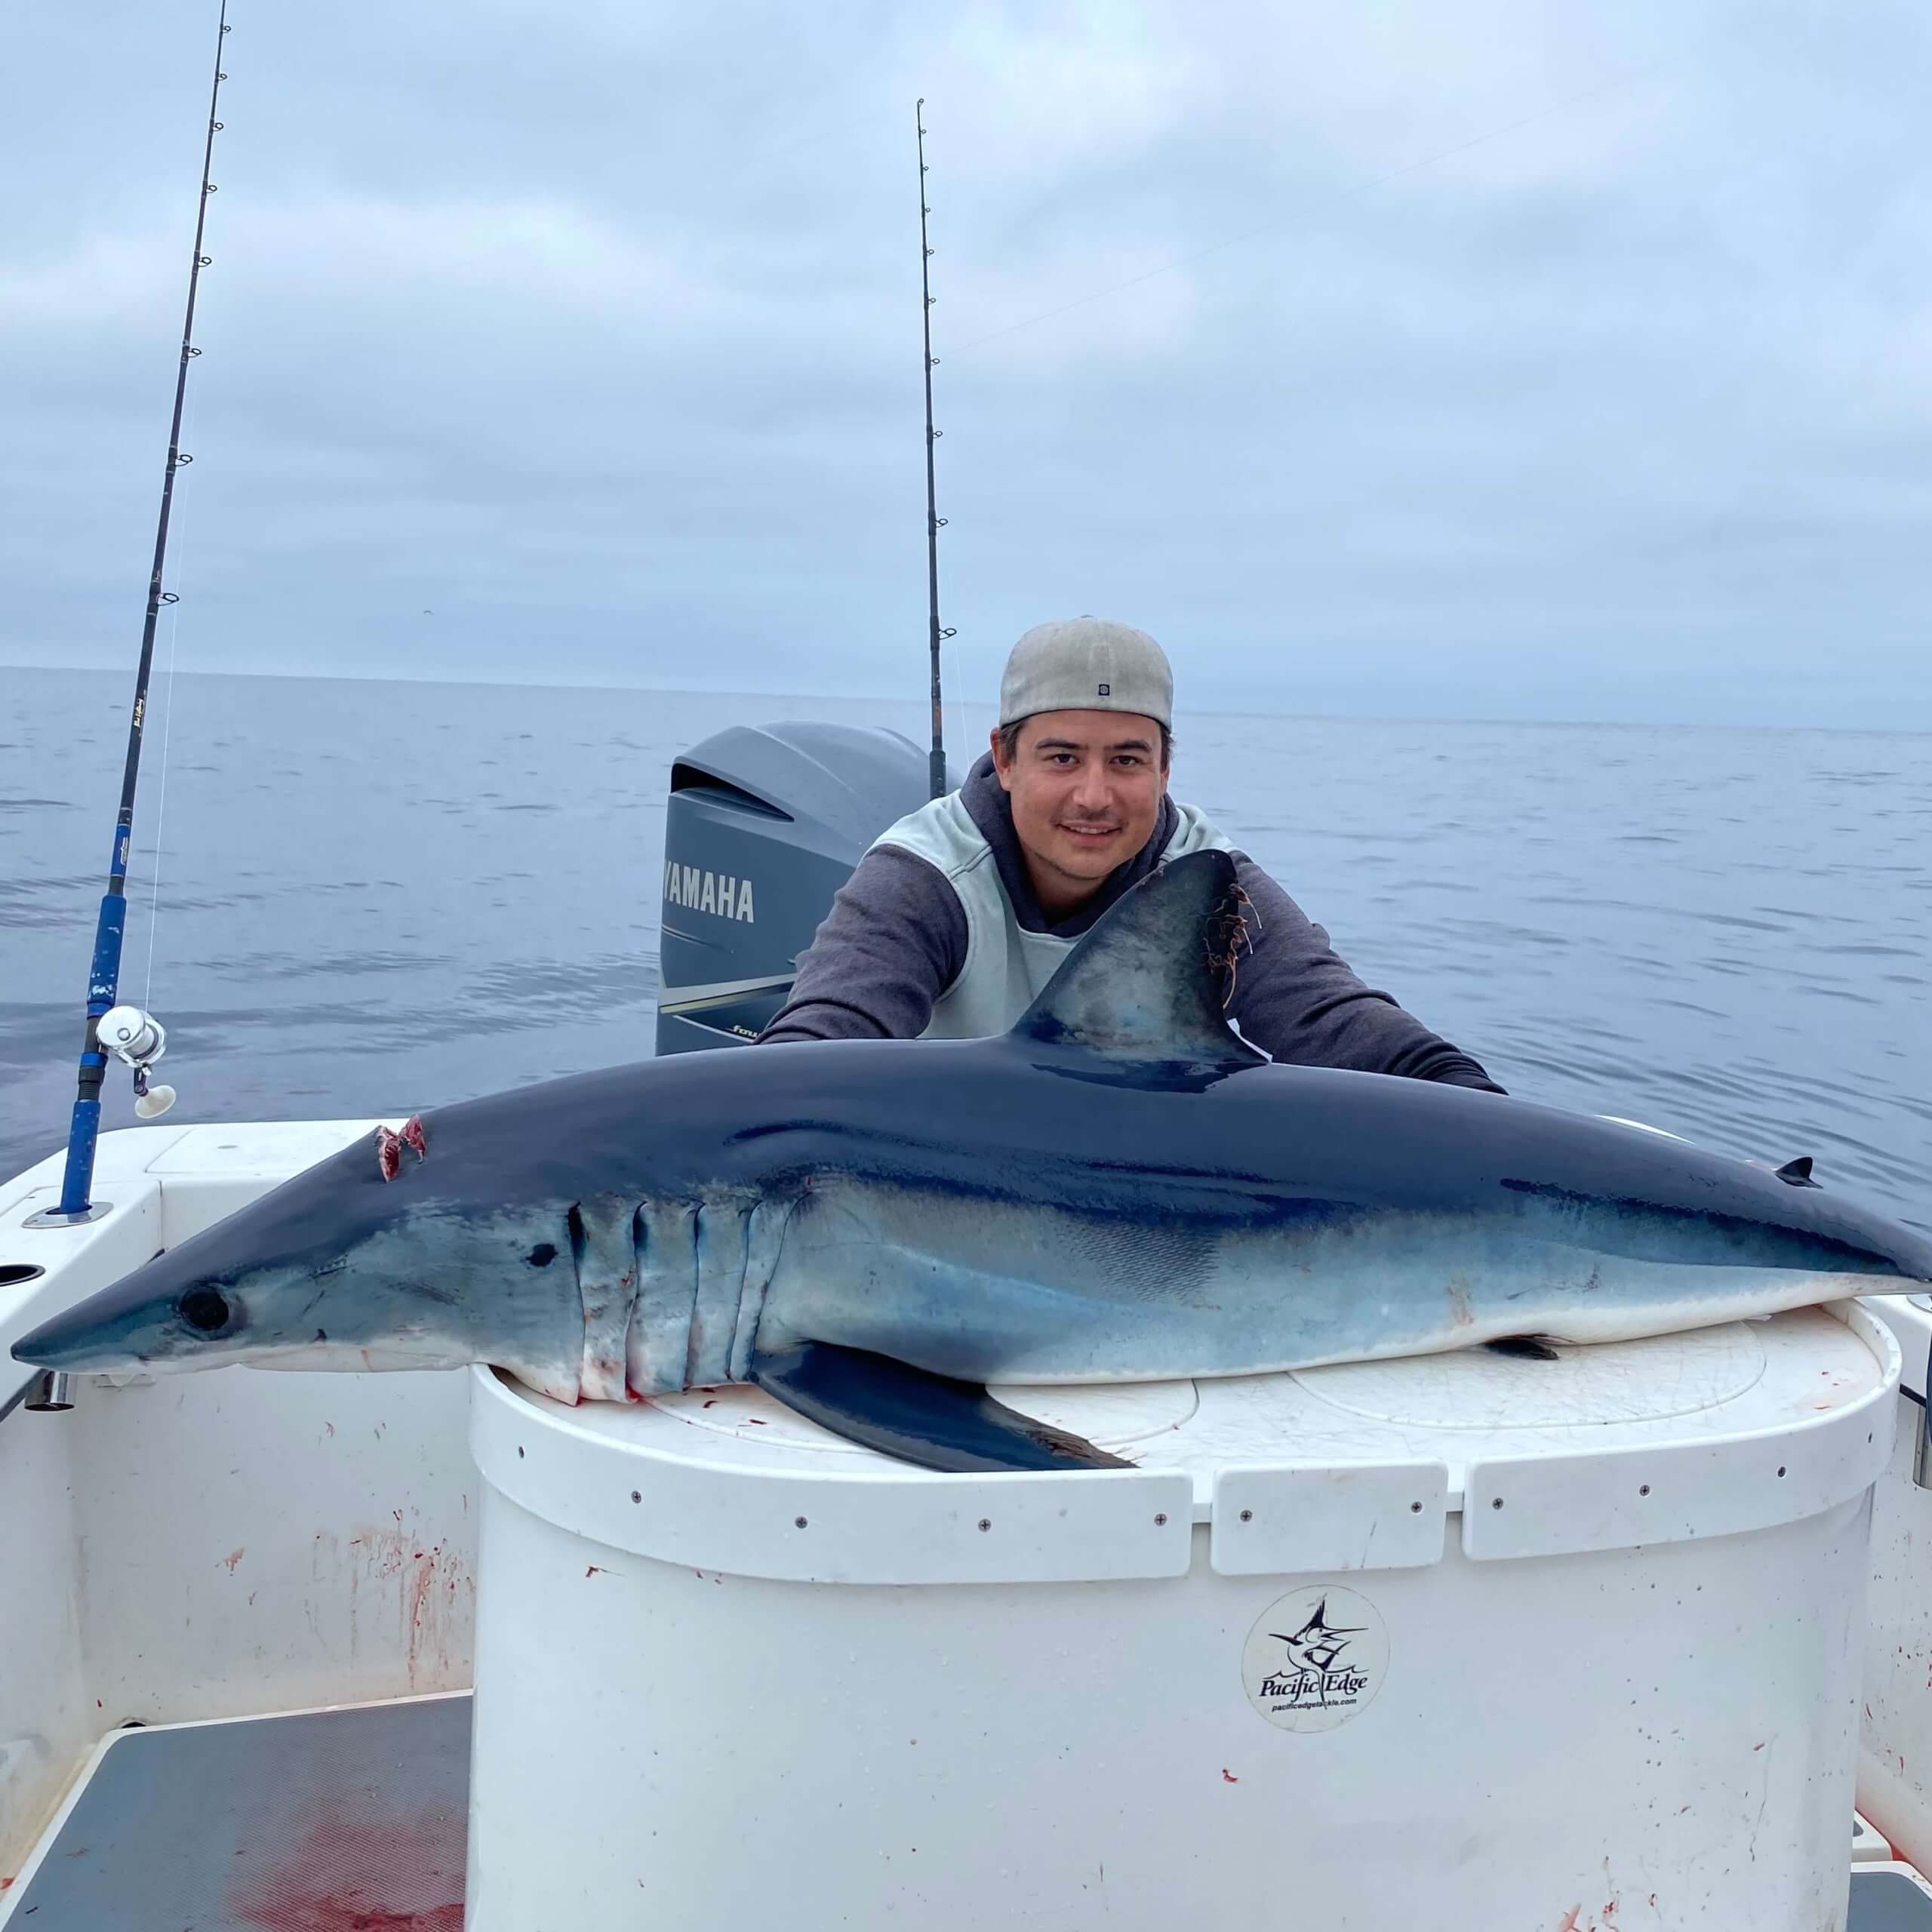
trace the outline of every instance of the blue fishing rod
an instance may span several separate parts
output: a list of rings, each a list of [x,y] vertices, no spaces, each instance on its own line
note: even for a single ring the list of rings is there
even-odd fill
[[[147,1070],[165,1050],[165,1031],[143,1012],[117,1004],[127,906],[125,886],[154,645],[160,610],[177,598],[162,587],[175,475],[192,459],[179,447],[189,367],[199,353],[192,341],[200,271],[211,261],[202,251],[208,202],[217,188],[210,177],[214,138],[224,125],[217,118],[223,42],[230,30],[222,1],[180,358],[128,740],[107,886],[100,904],[88,987],[88,1014],[60,1202],[29,1219],[27,1226],[64,1226],[91,1221],[107,1211],[90,1199],[100,1118],[100,1095],[109,1054],[134,1067],[137,1110],[146,1118],[164,1111],[174,1096],[167,1087],[149,1088]]]

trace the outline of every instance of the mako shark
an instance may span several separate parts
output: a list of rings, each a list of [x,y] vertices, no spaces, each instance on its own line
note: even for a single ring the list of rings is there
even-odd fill
[[[1223,1005],[1241,916],[1231,861],[1211,851],[1169,863],[1109,910],[1008,1035],[984,1040],[821,1042],[679,1055],[445,1106],[338,1152],[28,1335],[14,1349],[24,1363],[71,1371],[257,1366],[358,1370],[490,1364],[565,1404],[747,1381],[845,1438],[943,1471],[1118,1466],[1115,1457],[993,1400],[985,1387],[1238,1376],[1548,1336],[1586,1343],[1686,1330],[1863,1293],[1906,1292],[1932,1284],[1932,1241],[1824,1192],[1801,1161],[1777,1172],[1640,1128],[1440,1083],[1272,1063],[1229,1029]]]

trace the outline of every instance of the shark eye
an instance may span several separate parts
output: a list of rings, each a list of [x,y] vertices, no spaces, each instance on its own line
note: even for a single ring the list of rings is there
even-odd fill
[[[225,1297],[212,1288],[193,1289],[183,1297],[180,1304],[180,1312],[188,1324],[204,1333],[212,1333],[227,1324],[231,1311]]]

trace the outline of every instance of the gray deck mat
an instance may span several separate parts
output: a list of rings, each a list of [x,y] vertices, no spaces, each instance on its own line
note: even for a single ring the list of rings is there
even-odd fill
[[[15,1906],[7,1932],[453,1932],[463,1930],[471,1702],[467,1696],[174,1730],[132,1730],[116,1737]],[[1932,1901],[1896,1872],[1854,1871],[1845,1932],[1932,1932]]]
[[[1879,1871],[1854,1871],[1845,1932],[1932,1932],[1932,1900],[1901,1873]]]
[[[371,1926],[387,1932],[462,1932],[472,1703],[467,1696],[171,1730],[131,1730],[111,1745],[17,1904],[7,1932],[341,1932]]]

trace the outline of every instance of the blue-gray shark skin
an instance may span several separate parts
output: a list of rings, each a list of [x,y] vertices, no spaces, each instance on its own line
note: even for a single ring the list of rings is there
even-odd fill
[[[1226,1026],[1220,998],[1236,913],[1231,863],[1207,852],[1167,865],[1109,912],[1010,1035],[983,1041],[826,1042],[693,1053],[531,1087],[428,1112],[417,1150],[358,1142],[23,1338],[20,1360],[64,1371],[192,1368],[237,1361],[301,1369],[494,1364],[556,1400],[619,1399],[749,1380],[855,1439],[938,1469],[1056,1467],[1112,1460],[990,1401],[983,1386],[1229,1376],[1445,1350],[1532,1333],[1583,1343],[1681,1331],[1861,1293],[1906,1292],[1932,1284],[1932,1242],[1815,1186],[1641,1129],[1443,1084],[1269,1063]]]

